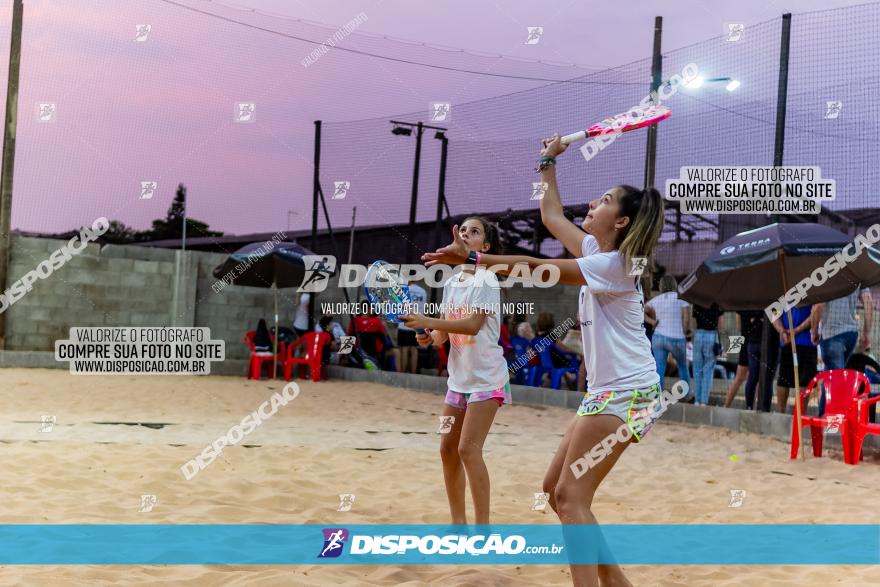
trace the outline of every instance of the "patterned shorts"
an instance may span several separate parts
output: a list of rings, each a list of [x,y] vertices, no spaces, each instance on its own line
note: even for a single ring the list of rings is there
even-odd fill
[[[602,414],[607,414],[616,416],[628,426],[633,435],[634,441],[639,442],[653,427],[660,415],[659,404],[662,393],[659,383],[646,388],[621,391],[610,391],[593,394],[586,393],[577,412],[577,416],[588,416]]]
[[[499,403],[499,408],[503,404],[511,404],[512,400],[509,382],[504,387],[493,390],[474,392],[467,394],[448,390],[445,399],[445,403],[451,406],[462,409],[466,409],[468,404],[493,399]]]

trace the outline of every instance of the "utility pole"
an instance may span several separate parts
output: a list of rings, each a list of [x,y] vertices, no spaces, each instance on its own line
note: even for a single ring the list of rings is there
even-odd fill
[[[5,292],[11,251],[11,217],[15,145],[17,121],[23,9],[22,0],[14,0],[8,75],[1,174],[0,179],[0,292]],[[0,350],[5,349],[6,333],[6,325],[5,312],[0,312]]]

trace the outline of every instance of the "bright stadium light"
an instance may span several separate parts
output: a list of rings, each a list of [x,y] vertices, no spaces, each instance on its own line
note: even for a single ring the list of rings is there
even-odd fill
[[[702,87],[703,83],[705,82],[705,78],[702,76],[698,76],[684,84],[686,88],[692,89],[696,89]]]
[[[726,86],[725,89],[729,92],[731,92],[737,89],[741,84],[738,80],[732,79],[734,80],[729,81]]]

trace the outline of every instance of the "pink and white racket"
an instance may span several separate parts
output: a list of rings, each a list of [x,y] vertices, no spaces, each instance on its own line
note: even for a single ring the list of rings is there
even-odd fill
[[[627,111],[605,119],[591,126],[585,130],[566,135],[561,138],[561,143],[566,144],[601,135],[618,134],[653,125],[671,116],[671,110],[663,105],[651,105],[634,107]]]

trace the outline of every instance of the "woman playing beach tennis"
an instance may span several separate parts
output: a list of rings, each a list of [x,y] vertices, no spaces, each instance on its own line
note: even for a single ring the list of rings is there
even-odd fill
[[[548,185],[540,204],[543,224],[577,259],[541,259],[524,256],[507,256],[472,253],[454,228],[452,244],[422,257],[426,264],[467,262],[478,266],[503,266],[506,273],[521,262],[533,269],[542,264],[554,264],[560,271],[560,284],[582,284],[579,295],[579,315],[588,388],[576,416],[569,426],[546,474],[543,487],[562,524],[597,524],[590,507],[597,488],[632,440],[640,441],[655,423],[654,406],[661,397],[661,389],[650,344],[643,329],[644,307],[640,278],[631,271],[633,258],[647,258],[647,268],[664,224],[664,208],[661,195],[654,189],[641,190],[625,185],[614,187],[590,202],[581,229],[564,217],[555,175],[555,157],[567,150],[557,134],[544,141],[541,163],[542,181]],[[630,585],[617,565],[571,565],[574,585]],[[602,459],[594,459],[584,466],[584,457],[610,435],[617,435],[619,430],[625,431],[627,439],[608,448]]]
[[[465,505],[465,475],[470,486],[476,524],[489,524],[490,484],[488,472],[482,453],[484,443],[499,406],[511,403],[507,363],[499,343],[500,327],[500,289],[496,276],[482,267],[466,269],[450,278],[444,285],[442,304],[444,319],[435,319],[415,314],[399,316],[409,327],[426,329],[426,333],[417,337],[420,346],[443,345],[448,338],[450,343],[448,388],[442,414],[445,426],[441,428],[441,455],[446,489],[453,524],[466,524]],[[494,253],[500,248],[497,228],[480,216],[466,219],[456,233],[456,241],[469,252]]]

